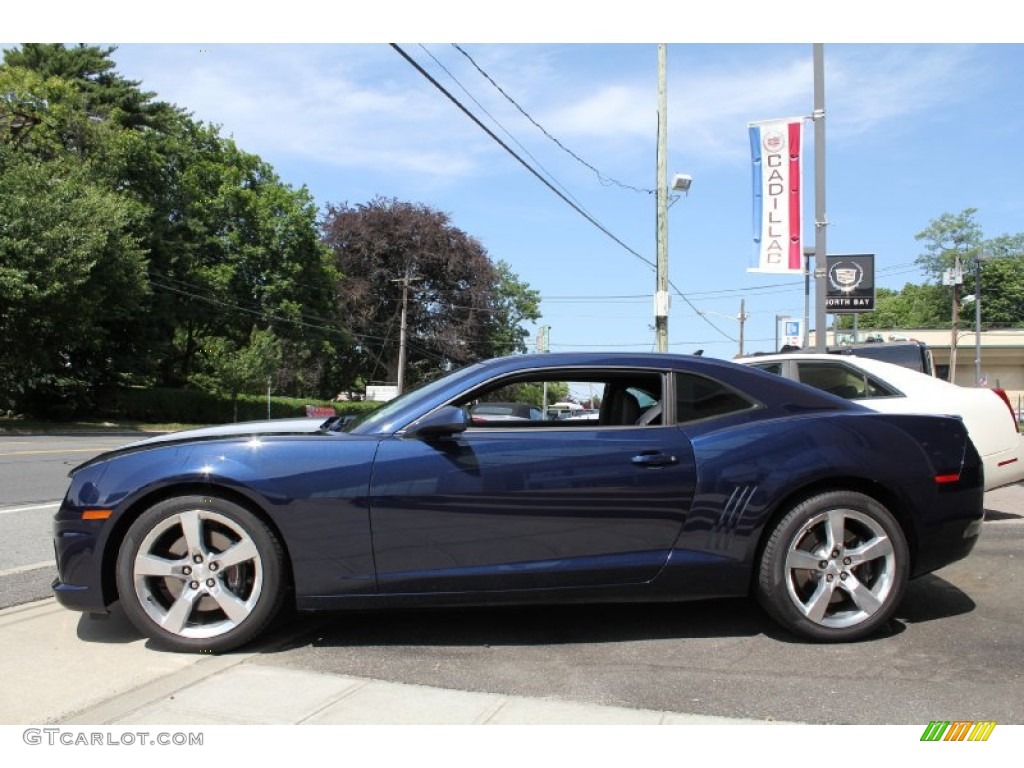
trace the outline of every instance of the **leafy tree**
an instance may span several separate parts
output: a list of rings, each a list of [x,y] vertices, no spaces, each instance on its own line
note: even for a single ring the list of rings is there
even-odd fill
[[[45,79],[53,78],[72,84],[81,95],[85,114],[94,119],[111,119],[124,128],[139,128],[162,129],[166,120],[177,114],[182,114],[180,110],[164,102],[154,101],[155,93],[139,90],[140,82],[126,79],[116,72],[116,65],[112,58],[116,45],[105,48],[89,45],[38,44],[28,43],[14,49],[5,49],[3,63],[6,67],[30,71]]]
[[[489,317],[489,332],[493,355],[503,355],[527,352],[529,332],[522,324],[527,321],[532,322],[540,319],[540,292],[519,280],[506,261],[498,261],[496,265],[496,279],[492,290],[491,309]]]
[[[1024,233],[1013,235],[1004,235],[985,242],[984,251],[987,259],[982,261],[980,272],[982,303],[981,311],[983,323],[988,327],[1024,327]],[[974,292],[974,276],[971,272],[971,291]]]
[[[0,72],[0,146],[20,169],[32,168],[37,185],[26,191],[42,195],[47,178],[55,191],[71,192],[67,179],[75,178],[90,200],[102,199],[119,209],[107,218],[108,229],[125,236],[145,259],[123,295],[130,308],[133,295],[146,294],[148,301],[117,318],[116,334],[105,332],[101,315],[85,311],[77,317],[82,334],[97,339],[94,354],[108,379],[123,377],[138,383],[185,384],[195,371],[200,346],[215,338],[239,351],[251,342],[253,329],[273,328],[281,349],[282,389],[332,390],[325,361],[335,356],[335,347],[346,345],[346,337],[337,328],[333,256],[320,239],[317,210],[308,191],[283,185],[269,165],[221,136],[218,128],[192,120],[182,109],[155,100],[154,95],[116,73],[111,49],[92,46],[27,45],[5,52]],[[59,229],[63,209],[44,200],[18,209],[28,218],[21,228],[40,237],[48,228]],[[28,249],[29,238],[12,239],[9,249]],[[4,314],[6,324],[20,310],[19,306]]]
[[[157,299],[144,331],[154,349],[161,350],[158,379],[167,385],[180,384],[191,376],[200,341],[218,334],[238,345],[246,342],[254,326],[271,324],[284,344],[293,386],[320,388],[318,359],[324,352],[324,344],[345,343],[345,337],[336,329],[334,291],[337,277],[329,250],[320,242],[316,208],[306,188],[295,190],[281,183],[271,167],[258,157],[240,150],[232,141],[221,138],[216,128],[186,121],[172,133],[131,148],[136,168],[145,169],[134,189],[141,189],[151,208],[147,241],[150,252],[150,276]]]
[[[365,204],[329,206],[323,227],[325,241],[334,252],[338,271],[344,275],[339,287],[343,323],[352,331],[356,344],[349,359],[351,372],[361,372],[365,381],[384,376],[390,381],[397,380],[400,320],[403,307],[403,291],[407,285],[407,380],[414,381],[446,367],[521,349],[525,335],[517,323],[536,316],[538,295],[518,280],[507,266],[494,265],[480,242],[451,225],[448,215],[423,205],[378,197]]]
[[[907,283],[901,291],[883,288],[876,289],[876,309],[872,312],[861,313],[858,318],[858,327],[862,329],[916,329],[949,327],[950,299],[949,292],[941,286],[928,284],[920,285]],[[852,315],[840,315],[836,326],[841,329],[852,329]]]
[[[981,259],[982,322],[987,326],[1024,326],[1024,234],[1004,235],[991,240],[985,240],[980,226],[975,219],[976,209],[968,208],[958,214],[943,214],[915,237],[925,244],[925,251],[916,262],[938,283],[944,271],[953,267],[958,258],[962,264],[964,282],[957,292],[958,297],[973,295],[977,292],[975,277],[978,259]],[[952,288],[944,288],[947,310],[944,316],[949,324],[952,310]]]
[[[2,66],[0,70],[0,142],[22,153],[30,154],[40,159],[51,159],[65,154],[84,144],[90,128],[81,95],[72,83],[57,77],[45,77],[32,70]]]
[[[525,402],[540,407],[544,406],[545,392],[544,384],[527,382],[520,384],[510,385],[499,390],[500,395],[496,395],[488,398],[493,401],[504,402]],[[563,402],[570,399],[569,383],[565,382],[549,382],[546,389],[546,404],[550,405],[556,402]]]
[[[191,380],[203,389],[229,395],[232,399],[234,410],[234,420],[238,421],[238,395],[243,394],[255,394],[263,391],[269,379],[273,378],[281,364],[282,350],[280,342],[271,330],[254,328],[246,344],[238,345],[221,337],[214,337],[204,342],[202,349],[206,369],[210,373],[195,373]]]
[[[144,253],[134,232],[140,217],[140,207],[93,183],[89,165],[71,157],[43,163],[0,144],[0,376],[0,389],[6,396],[5,408],[55,404],[70,392],[77,393],[80,402],[70,403],[71,411],[91,404],[91,389],[112,383],[114,376],[111,363],[122,346],[121,330],[147,294]]]
[[[945,213],[931,222],[929,226],[914,237],[923,243],[925,251],[916,259],[916,263],[934,280],[939,283],[945,270],[952,268],[958,258],[963,264],[975,257],[982,247],[983,237],[981,228],[974,218],[978,209],[968,208],[958,214]]]

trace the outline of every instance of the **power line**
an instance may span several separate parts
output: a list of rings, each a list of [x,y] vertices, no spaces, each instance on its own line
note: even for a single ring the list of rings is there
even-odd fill
[[[534,176],[571,207],[628,252],[655,270],[656,264],[628,246],[590,215],[558,190],[484,124],[455,97],[413,59],[397,44],[393,43],[389,45],[479,127]],[[730,341],[737,341],[705,316],[701,315],[702,319],[720,334]],[[696,311],[698,310],[687,297],[669,279],[668,283],[677,294],[681,298]]]
[[[654,194],[656,190],[640,188],[620,182],[613,178],[605,176],[595,167],[583,159],[564,145],[555,137],[551,134],[539,123],[498,84],[473,58],[470,54],[457,44],[451,44],[454,48],[467,58],[482,76],[486,79],[529,121],[562,150],[587,168],[595,173],[601,183],[607,186],[614,185],[627,190],[649,194]]]
[[[504,125],[487,110],[454,75],[450,70],[446,67],[424,46],[419,46],[462,90],[477,106],[480,110],[490,118],[549,178],[582,208],[583,206],[555,176],[543,166],[539,160],[521,143],[513,135]]]
[[[627,245],[593,217],[577,205],[541,175],[499,137],[485,125],[452,94],[427,72],[398,45],[393,43],[389,45],[438,90],[448,98],[451,102],[528,171],[566,203],[582,216],[629,253],[652,268],[655,268],[655,264]]]

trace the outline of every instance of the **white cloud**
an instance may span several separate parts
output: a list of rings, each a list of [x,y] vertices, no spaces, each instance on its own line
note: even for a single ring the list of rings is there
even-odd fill
[[[196,118],[222,126],[224,134],[234,137],[244,149],[272,158],[287,155],[341,168],[388,169],[442,176],[462,176],[474,168],[472,145],[478,133],[412,69],[403,70],[399,58],[385,46],[212,46],[209,53],[199,53],[198,46],[123,47],[114,57],[126,77],[143,79],[143,87],[157,91],[160,98],[187,108]]]
[[[415,173],[439,182],[486,172],[495,144],[387,45],[211,46],[209,54],[194,46],[125,46],[114,56],[126,77],[139,77],[162,98],[186,107],[201,119],[222,125],[244,148],[272,159],[285,155],[336,168]],[[635,164],[635,157],[653,150],[656,122],[656,80],[654,46],[507,46],[465,46],[476,62],[530,114],[571,149],[600,167]],[[811,45],[669,46],[669,134],[672,151],[709,163],[746,163],[746,124],[752,120],[810,114],[813,107]],[[826,101],[830,143],[913,120],[938,107],[954,107],[965,81],[977,81],[970,46],[835,46],[826,46]],[[521,141],[539,154],[558,151],[451,45],[406,46],[406,50],[459,99],[490,124],[461,85]],[[441,61],[457,83],[427,53]]]

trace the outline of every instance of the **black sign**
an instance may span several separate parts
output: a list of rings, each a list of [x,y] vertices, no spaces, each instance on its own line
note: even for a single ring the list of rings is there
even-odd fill
[[[826,306],[827,312],[835,314],[855,313],[873,311],[875,304],[874,254],[860,254],[858,255],[845,255],[827,256],[827,277]]]

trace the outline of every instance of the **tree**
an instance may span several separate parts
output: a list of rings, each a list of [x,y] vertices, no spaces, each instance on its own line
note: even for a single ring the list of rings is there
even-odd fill
[[[981,227],[975,220],[976,209],[968,208],[958,214],[943,214],[915,237],[925,243],[925,251],[916,261],[938,284],[944,271],[953,267],[958,258],[963,269],[963,284],[957,292],[958,298],[973,295],[977,292],[975,277],[979,257],[981,262],[982,323],[987,326],[1007,327],[1024,325],[1024,234],[1005,235],[989,240],[984,239]],[[953,288],[944,288],[947,310],[944,317],[951,318],[953,295]]]
[[[144,253],[134,232],[141,214],[138,206],[93,183],[89,165],[73,157],[43,163],[0,144],[0,282],[0,389],[6,397],[5,408],[49,409],[68,396],[78,401],[66,403],[68,412],[92,405],[93,389],[113,383],[117,375],[110,364],[122,342],[121,331],[147,294]]]
[[[496,277],[492,292],[489,331],[493,355],[506,355],[516,353],[525,353],[528,349],[526,342],[530,332],[521,324],[527,321],[534,322],[540,318],[540,292],[519,280],[506,261],[498,261],[496,265]]]
[[[140,128],[163,129],[166,120],[182,111],[164,102],[154,101],[155,93],[140,90],[140,81],[128,80],[116,72],[116,65],[112,58],[117,46],[104,48],[83,44],[68,46],[61,44],[39,44],[29,43],[14,49],[4,49],[4,67],[34,72],[42,79],[54,78],[72,84],[82,97],[82,105],[87,116],[99,120],[112,120],[124,128]]]
[[[451,366],[521,349],[526,334],[518,326],[522,319],[537,317],[537,294],[520,282],[506,265],[494,265],[480,242],[451,225],[448,215],[423,205],[378,197],[365,204],[329,206],[323,225],[324,239],[335,254],[337,270],[344,276],[339,284],[342,319],[356,341],[350,360],[351,378],[397,380],[400,320],[403,308],[403,289],[409,287],[406,301],[408,361],[407,380],[411,382]]]
[[[981,227],[974,219],[977,209],[969,208],[958,214],[945,213],[931,222],[927,228],[914,237],[924,243],[925,252],[914,261],[937,283],[941,282],[944,271],[952,268],[958,259],[963,263],[974,258],[981,249],[983,237]]]
[[[901,291],[883,288],[876,289],[876,310],[858,315],[858,328],[863,329],[909,329],[940,328],[949,325],[950,301],[948,291],[941,286],[929,284],[919,285],[907,283]],[[842,329],[852,328],[852,315],[842,315],[838,317],[837,328]]]
[[[150,254],[150,277],[156,300],[141,332],[148,337],[160,366],[154,373],[163,384],[179,385],[191,377],[200,343],[217,334],[237,345],[244,345],[254,327],[272,325],[286,352],[291,385],[319,391],[325,384],[318,361],[332,344],[345,345],[346,337],[337,329],[333,256],[320,240],[315,203],[306,188],[295,190],[281,182],[270,165],[220,136],[217,128],[185,120],[172,133],[155,136],[128,148],[126,165],[134,168],[137,182],[128,186],[150,206],[146,241]]]
[[[192,376],[192,381],[204,389],[230,395],[234,408],[234,421],[238,420],[237,403],[239,394],[254,394],[262,391],[268,380],[274,376],[281,364],[282,352],[280,343],[271,330],[253,328],[245,345],[237,345],[221,337],[214,337],[204,342],[202,351],[208,373],[197,373]]]
[[[48,242],[66,238],[75,257],[101,275],[122,236],[138,257],[131,287],[112,279],[113,299],[100,309],[92,305],[107,293],[100,289],[74,318],[82,337],[92,339],[90,362],[76,360],[82,381],[118,380],[183,386],[194,372],[200,345],[219,343],[240,351],[252,342],[254,329],[273,329],[281,349],[280,375],[286,387],[323,394],[332,389],[328,361],[348,339],[337,327],[333,255],[321,241],[316,208],[308,191],[283,185],[270,165],[220,136],[219,129],[191,119],[182,109],[155,100],[155,95],[117,74],[110,49],[93,46],[29,45],[5,51],[0,73],[0,149],[6,150],[1,171],[31,179],[22,195],[0,203],[25,219],[4,232],[11,265],[1,322],[13,329],[16,317],[28,317],[35,311],[14,271],[37,257],[33,237]],[[78,241],[97,242],[101,232],[109,233],[107,256],[90,260]],[[78,188],[82,189],[83,201],[68,201]],[[50,359],[51,377],[63,369]],[[84,221],[83,210],[91,210],[94,221]],[[81,237],[73,236],[81,220]],[[145,306],[135,299],[147,295]]]
[[[988,259],[982,261],[981,268],[982,321],[988,327],[1024,327],[1024,233],[1013,235],[1003,235],[985,243],[984,252]],[[971,286],[973,291],[973,273]]]

